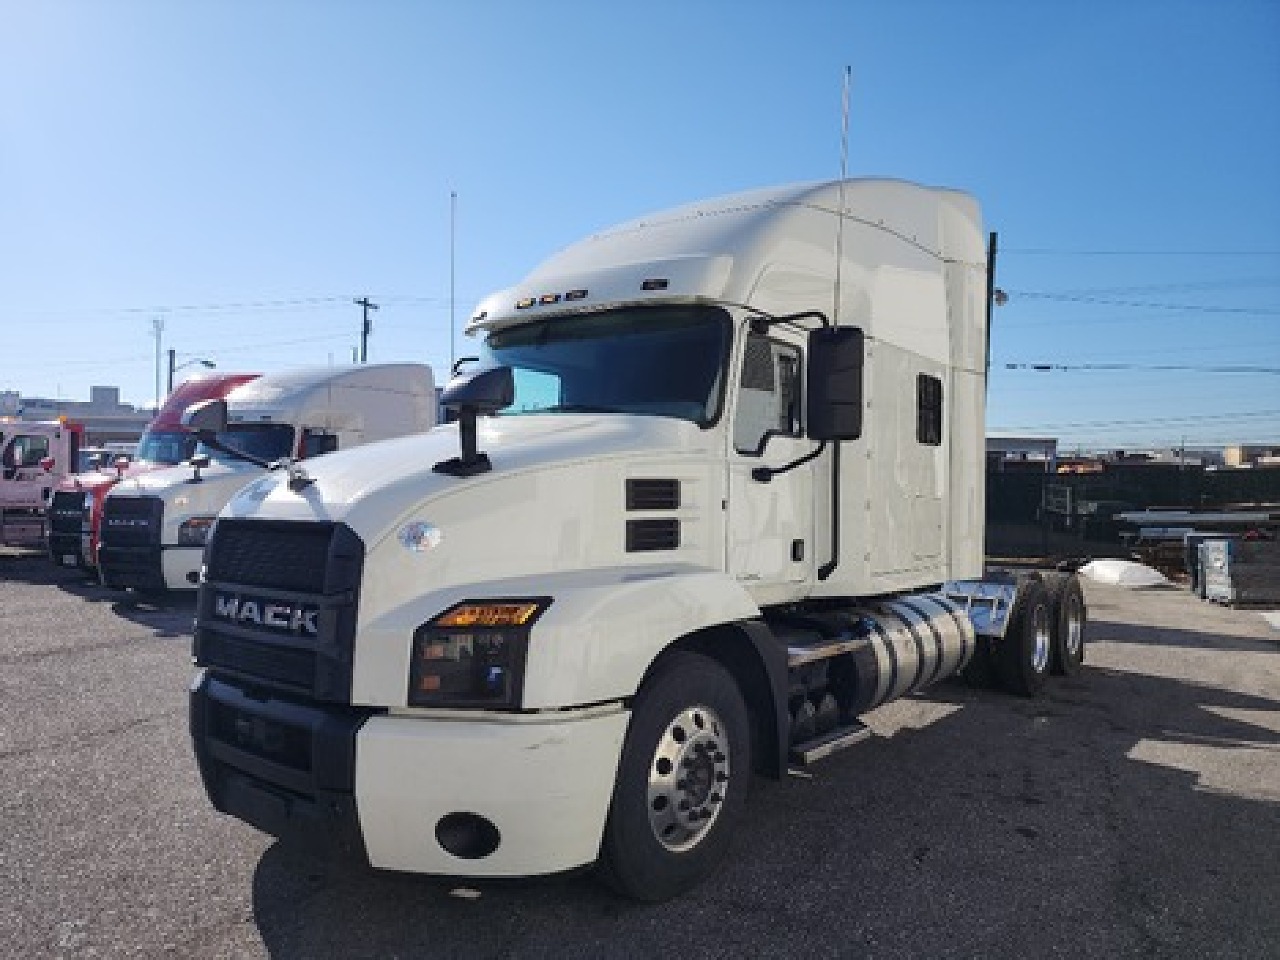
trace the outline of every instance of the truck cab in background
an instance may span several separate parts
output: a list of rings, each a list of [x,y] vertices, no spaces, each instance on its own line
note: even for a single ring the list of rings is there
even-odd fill
[[[102,582],[109,587],[145,590],[191,590],[197,587],[205,542],[218,513],[238,490],[268,471],[269,466],[288,466],[287,474],[295,479],[310,467],[291,464],[386,438],[425,432],[435,425],[436,397],[430,368],[422,364],[397,363],[338,368],[305,369],[265,375],[232,389],[225,397],[195,404],[187,410],[217,408],[221,428],[202,437],[184,464],[131,477],[114,486],[105,499],[98,563]]]
[[[54,489],[49,511],[49,558],[58,565],[96,569],[103,507],[108,491],[123,479],[177,464],[195,454],[196,436],[181,425],[181,418],[186,409],[199,401],[224,397],[233,389],[254,379],[255,373],[195,375],[180,383],[166,399],[125,462],[107,446],[102,449],[96,465],[62,478]]]
[[[4,417],[0,422],[0,510],[43,514],[49,504],[53,489],[63,477],[75,470],[79,451],[83,443],[83,425],[62,418],[51,421],[26,421]]]
[[[792,185],[705,201],[605,230],[563,250],[514,287],[483,300],[468,323],[482,362],[458,374],[442,395],[457,420],[424,434],[325,457],[300,485],[276,473],[232,498],[210,539],[197,611],[190,733],[213,806],[277,835],[313,827],[354,839],[375,867],[437,875],[484,877],[548,875],[593,864],[625,895],[656,901],[678,895],[714,870],[740,817],[753,771],[776,778],[868,736],[861,714],[982,662],[1014,690],[1034,694],[1052,667],[1073,671],[1083,651],[1083,601],[1068,579],[1055,605],[1040,580],[983,580],[984,434],[987,263],[978,206],[967,194],[884,179]]]

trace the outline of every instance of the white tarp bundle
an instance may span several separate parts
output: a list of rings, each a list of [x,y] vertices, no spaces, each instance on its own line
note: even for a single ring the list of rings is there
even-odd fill
[[[1153,568],[1133,561],[1113,559],[1093,560],[1079,569],[1079,573],[1095,582],[1131,588],[1157,587],[1171,585],[1166,577]]]

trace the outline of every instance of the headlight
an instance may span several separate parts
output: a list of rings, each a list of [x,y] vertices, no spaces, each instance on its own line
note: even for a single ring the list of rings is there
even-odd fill
[[[413,635],[408,697],[409,706],[516,708],[520,705],[530,629],[552,601],[549,597],[511,600],[463,601],[419,627]]]
[[[208,538],[215,519],[213,516],[199,516],[190,518],[180,524],[178,531],[178,546],[204,546]]]

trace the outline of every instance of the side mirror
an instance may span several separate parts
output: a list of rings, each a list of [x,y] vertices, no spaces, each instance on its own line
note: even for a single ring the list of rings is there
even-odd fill
[[[464,356],[456,359],[452,365],[451,370],[451,377],[457,377],[464,365],[481,360],[478,356]]]
[[[39,460],[39,465],[42,470],[47,473],[52,471],[57,463],[54,457],[45,457]]]
[[[198,402],[186,408],[181,419],[182,425],[203,439],[205,434],[214,434],[224,432],[227,427],[227,405],[225,400],[213,399]]]
[[[441,404],[447,408],[461,410],[469,405],[479,414],[490,414],[509,406],[514,402],[514,381],[511,369],[505,365],[476,371],[470,374],[461,374],[452,378],[441,393]]]
[[[450,411],[457,411],[462,456],[434,464],[433,470],[453,476],[467,477],[491,470],[489,458],[477,450],[477,417],[481,414],[492,414],[514,403],[514,380],[511,368],[504,366],[497,366],[454,377],[445,387],[441,396],[441,405]]]
[[[807,411],[806,433],[812,439],[820,441],[839,441],[857,439],[862,431],[864,344],[863,330],[855,327],[819,328],[810,333],[808,342]]]
[[[113,465],[117,473],[118,479],[123,479],[124,474],[130,463],[130,460],[126,457],[121,456],[115,459]]]
[[[300,451],[300,459],[306,459],[336,451],[339,447],[339,438],[337,434],[305,429],[303,435]]]

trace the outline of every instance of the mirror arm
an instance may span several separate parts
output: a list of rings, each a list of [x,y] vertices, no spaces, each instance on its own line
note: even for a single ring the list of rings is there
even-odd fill
[[[775,468],[767,467],[755,467],[751,472],[752,479],[758,482],[768,483],[775,476],[789,471],[814,460],[823,453],[827,446],[827,441],[824,440],[814,449],[791,462]]]
[[[471,477],[492,470],[492,465],[486,453],[478,452],[477,431],[477,408],[475,404],[463,403],[458,410],[461,456],[436,463],[432,471],[460,478]]]

